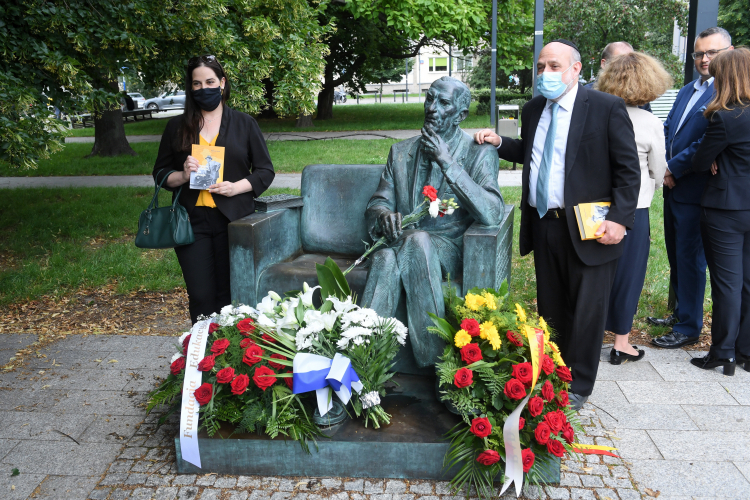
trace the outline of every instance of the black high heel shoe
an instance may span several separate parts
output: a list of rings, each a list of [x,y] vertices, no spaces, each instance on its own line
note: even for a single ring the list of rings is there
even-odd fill
[[[691,364],[702,369],[712,369],[722,365],[723,369],[723,374],[726,376],[734,376],[735,372],[736,362],[735,358],[729,358],[723,359],[712,356],[710,353],[702,358],[694,358],[690,360]]]
[[[750,355],[746,356],[740,353],[736,353],[736,362],[741,366],[742,366],[744,362],[744,370],[750,372]]]
[[[638,355],[633,355],[623,352],[617,350],[613,347],[610,353],[610,363],[614,365],[619,365],[625,362],[630,361],[632,362],[637,361],[643,358],[645,354],[645,350],[639,350],[636,346],[632,346],[638,353]]]

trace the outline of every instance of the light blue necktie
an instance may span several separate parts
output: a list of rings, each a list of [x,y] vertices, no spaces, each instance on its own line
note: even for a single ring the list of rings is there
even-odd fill
[[[552,102],[551,109],[552,114],[544,145],[542,160],[539,168],[536,189],[536,199],[537,211],[541,219],[547,213],[548,201],[549,178],[554,148],[557,120],[558,103]]]

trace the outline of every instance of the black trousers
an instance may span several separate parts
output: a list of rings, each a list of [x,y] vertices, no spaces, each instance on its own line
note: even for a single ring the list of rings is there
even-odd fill
[[[192,322],[196,322],[199,315],[209,315],[214,312],[218,313],[221,308],[231,303],[228,231],[229,220],[217,208],[195,207],[190,218],[196,241],[189,245],[176,247],[175,251],[185,279],[189,300],[189,309]]]
[[[750,356],[750,210],[724,210],[703,208],[701,215],[701,228],[711,280],[713,309],[712,322],[712,342],[711,353],[721,358],[733,358],[737,353]]]
[[[556,332],[556,340],[564,360],[572,374],[571,392],[583,396],[589,396],[593,390],[597,374],[611,289],[617,267],[617,260],[596,266],[588,266],[580,260],[574,248],[565,218],[533,218],[533,247],[537,287],[538,312]]]

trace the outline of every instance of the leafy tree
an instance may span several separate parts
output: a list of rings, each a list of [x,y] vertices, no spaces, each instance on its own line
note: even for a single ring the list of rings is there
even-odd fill
[[[719,6],[719,25],[728,31],[732,37],[733,45],[737,46],[742,45],[746,46],[750,45],[750,5],[747,0],[721,0]]]

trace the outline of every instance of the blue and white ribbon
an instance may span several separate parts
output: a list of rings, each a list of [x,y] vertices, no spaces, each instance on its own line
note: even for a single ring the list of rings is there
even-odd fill
[[[320,415],[324,416],[332,407],[332,401],[330,397],[331,388],[345,405],[350,401],[352,388],[358,393],[362,392],[363,386],[349,359],[337,352],[333,359],[318,355],[306,353],[297,353],[293,360],[293,393],[298,394],[316,390],[317,403]]]

